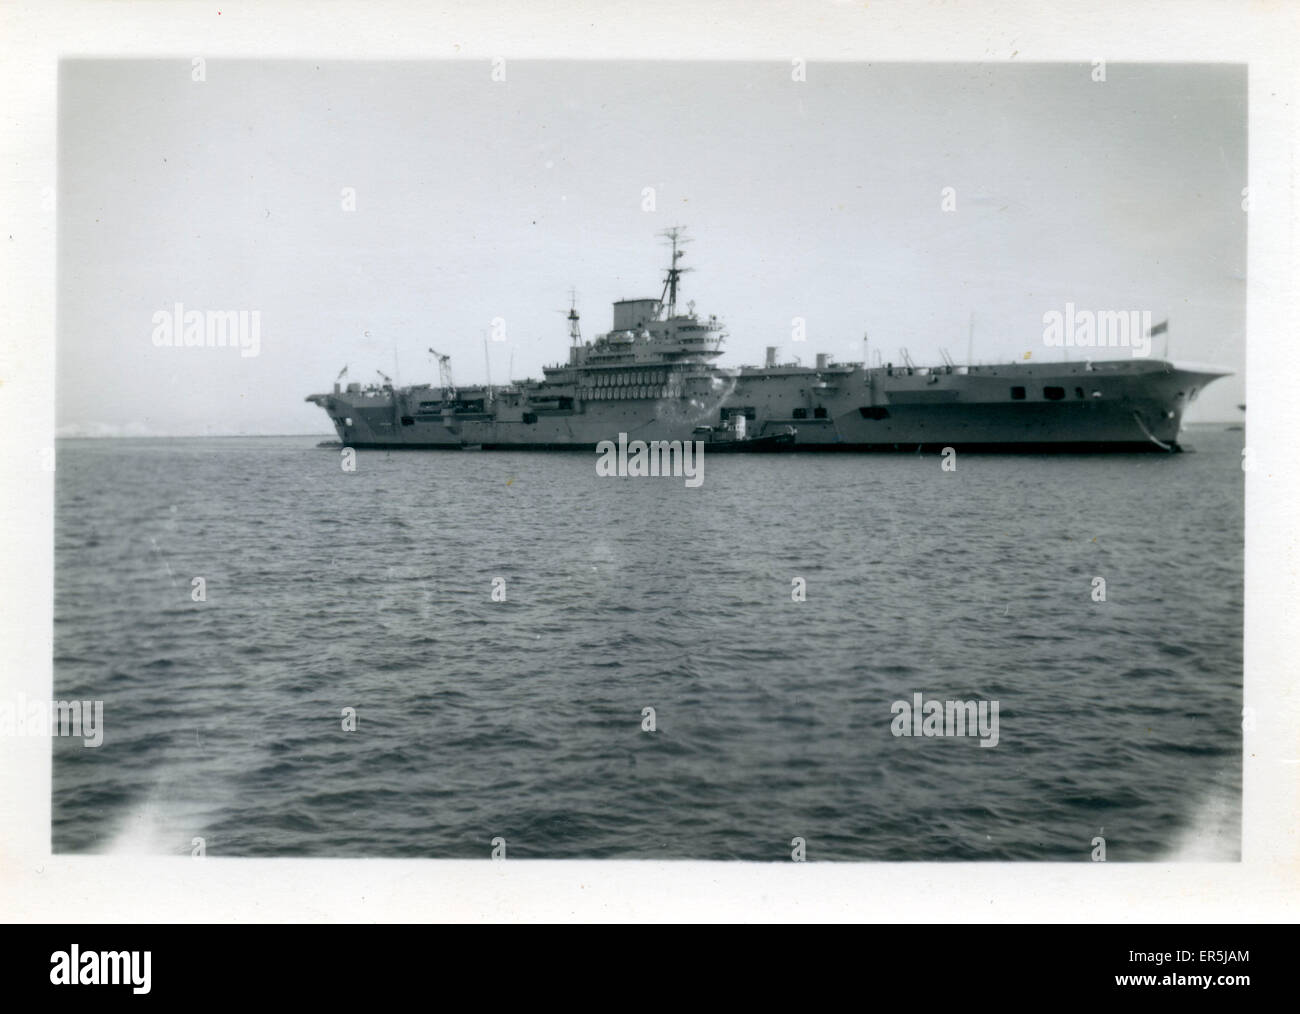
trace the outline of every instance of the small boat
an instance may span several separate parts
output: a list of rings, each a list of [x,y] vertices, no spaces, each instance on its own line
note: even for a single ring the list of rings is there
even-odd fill
[[[784,426],[778,430],[760,435],[748,435],[742,425],[738,427],[718,427],[704,426],[696,427],[693,432],[693,439],[703,442],[707,448],[717,451],[752,451],[775,450],[795,445],[798,430],[792,426]]]

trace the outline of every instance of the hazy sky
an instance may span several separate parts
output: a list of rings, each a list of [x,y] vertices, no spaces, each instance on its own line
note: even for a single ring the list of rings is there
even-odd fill
[[[492,380],[529,376],[566,357],[567,290],[576,287],[586,338],[609,328],[613,299],[659,294],[666,256],[656,232],[683,223],[692,235],[682,296],[729,325],[726,365],[761,362],[766,344],[809,362],[817,350],[861,360],[863,333],[894,362],[904,345],[918,363],[938,362],[941,346],[964,362],[972,311],[976,361],[1060,358],[1041,341],[1045,311],[1142,309],[1170,322],[1170,358],[1220,364],[1237,373],[1204,391],[1188,420],[1237,419],[1244,396],[1246,231],[1246,68],[1226,65],[1109,65],[1100,83],[1089,65],[808,64],[805,82],[792,81],[789,63],[509,62],[499,82],[486,61],[415,63],[207,61],[202,82],[187,60],[63,62],[60,81],[58,422],[61,433],[333,433],[324,412],[302,399],[329,388],[343,365],[359,381],[398,371],[401,383],[438,380],[428,346],[450,353],[458,383],[484,379],[484,332],[503,317],[508,341],[490,345]],[[154,347],[153,314],[181,302],[186,309],[260,311],[261,351]],[[791,318],[807,320],[807,343],[791,343]],[[944,187],[956,190],[956,211],[941,210]],[[655,188],[655,211],[642,210],[644,188]],[[343,210],[346,187],[355,189],[355,211]]]

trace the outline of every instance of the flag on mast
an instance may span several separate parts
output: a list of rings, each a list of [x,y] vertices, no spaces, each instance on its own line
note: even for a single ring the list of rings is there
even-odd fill
[[[1167,317],[1165,320],[1153,326],[1149,331],[1149,336],[1153,337],[1164,332],[1166,336],[1164,346],[1163,357],[1167,362],[1169,359],[1169,346],[1168,327],[1169,321]]]

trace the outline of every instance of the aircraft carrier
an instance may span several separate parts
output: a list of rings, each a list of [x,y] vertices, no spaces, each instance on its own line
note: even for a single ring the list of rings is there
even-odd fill
[[[954,449],[985,451],[1177,451],[1183,412],[1207,383],[1228,373],[1145,358],[960,366],[947,355],[942,365],[838,363],[819,353],[813,365],[777,361],[777,349],[769,346],[764,366],[718,366],[726,333],[719,318],[697,316],[693,302],[679,313],[681,231],[670,229],[671,258],[659,297],[614,302],[611,330],[584,341],[576,306],[570,307],[568,362],[542,368],[545,379],[461,387],[453,383],[449,357],[430,349],[440,364],[439,385],[335,384],[332,392],[307,396],[328,413],[344,446],[362,448],[594,449],[605,440],[702,440],[714,451],[906,451]]]

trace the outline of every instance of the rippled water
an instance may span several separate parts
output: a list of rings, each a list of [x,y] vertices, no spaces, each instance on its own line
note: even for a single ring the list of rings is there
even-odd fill
[[[313,438],[62,441],[57,452],[55,697],[104,700],[104,745],[54,740],[54,850],[186,852],[202,836],[209,855],[488,857],[493,837],[505,838],[509,856],[788,860],[793,836],[806,838],[808,860],[1087,860],[1100,834],[1110,859],[1239,858],[1243,563],[1242,433],[1207,427],[1190,433],[1195,453],[1172,456],[961,456],[950,474],[935,455],[710,456],[700,489],[677,478],[599,478],[587,453],[361,452],[352,475]],[[999,742],[893,736],[891,703],[924,697],[999,701]],[[1092,602],[1093,577],[1105,577],[1107,602]],[[207,602],[191,601],[193,577],[205,578]],[[792,602],[792,578],[806,579],[807,601]],[[657,732],[641,731],[644,707],[655,708]],[[342,731],[343,708],[356,708],[357,731]],[[494,577],[505,578],[506,602],[492,601]]]

